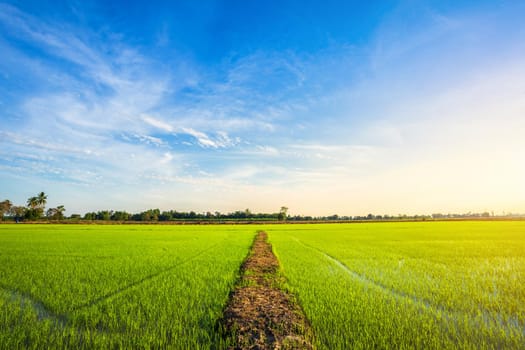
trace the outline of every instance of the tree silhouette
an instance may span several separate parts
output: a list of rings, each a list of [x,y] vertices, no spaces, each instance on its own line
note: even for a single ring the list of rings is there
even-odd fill
[[[30,197],[27,201],[27,206],[31,209],[36,209],[38,206],[38,198],[36,197]]]
[[[40,192],[37,197],[36,196],[38,206],[44,209],[47,202],[47,196],[44,192]]]
[[[47,202],[47,196],[44,192],[40,192],[37,196],[31,197],[27,200],[28,209],[25,213],[26,218],[31,220],[40,218],[44,212],[44,209]]]
[[[282,221],[286,220],[287,216],[288,207],[282,206],[278,215],[278,220]]]
[[[51,219],[56,220],[60,220],[64,219],[64,213],[66,209],[65,208],[63,205],[61,205],[55,208],[49,208],[46,213],[46,216]]]
[[[10,200],[5,200],[1,202],[0,203],[0,220],[3,219],[4,214],[9,214],[11,210],[12,206],[12,204]]]

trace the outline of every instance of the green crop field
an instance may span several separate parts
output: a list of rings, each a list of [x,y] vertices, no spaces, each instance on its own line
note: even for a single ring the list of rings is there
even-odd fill
[[[266,229],[287,281],[287,288],[295,294],[312,326],[318,349],[385,348],[523,348],[525,343],[525,255],[525,222],[434,222],[430,223],[403,223],[181,226],[144,225],[0,225],[0,348],[155,348],[198,349],[221,348],[224,344],[217,328],[218,320],[257,230]]]
[[[0,349],[31,348],[154,348],[207,349],[220,342],[214,328],[238,274],[239,266],[249,250],[255,232],[254,227],[226,226],[160,226],[0,225]]]
[[[333,225],[287,225],[271,227],[267,229],[291,289],[295,292],[309,319],[316,335],[319,348],[327,349],[376,348],[414,348],[418,349],[471,348],[523,349],[525,345],[525,250],[525,222],[437,222],[433,223],[384,223]]]

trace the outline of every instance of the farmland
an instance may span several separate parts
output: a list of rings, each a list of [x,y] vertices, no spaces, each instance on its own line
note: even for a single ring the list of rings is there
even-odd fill
[[[281,265],[281,272],[287,279],[286,288],[295,295],[310,323],[318,349],[384,348],[521,348],[525,342],[525,261],[525,222],[504,222],[363,223],[357,224],[171,226],[155,225],[0,225],[0,348],[83,348],[148,347],[205,349],[225,347],[216,323],[238,278],[239,268],[249,250],[256,231],[265,229]]]
[[[280,226],[267,229],[289,283],[289,288],[295,292],[316,334],[319,348],[334,349],[365,348],[522,348],[525,343],[525,260],[525,222],[439,222],[435,223],[386,223],[343,225]]]
[[[199,226],[177,228],[162,226],[139,226],[19,225],[0,225],[0,348],[39,348],[56,347],[60,348],[169,347],[199,349],[207,349],[220,342],[214,329],[230,290],[235,282],[240,264],[247,253],[255,232],[253,227],[224,226],[220,228]]]

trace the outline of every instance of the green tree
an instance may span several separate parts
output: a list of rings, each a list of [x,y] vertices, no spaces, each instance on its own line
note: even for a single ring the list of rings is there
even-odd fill
[[[96,219],[99,220],[109,221],[113,212],[114,211],[105,210],[103,211],[99,211],[96,215]]]
[[[96,220],[97,216],[97,213],[93,212],[87,212],[89,213],[85,213],[84,218],[84,220]]]
[[[57,210],[58,219],[61,220],[64,218],[64,213],[66,210],[64,206],[65,205],[60,205],[56,208]]]
[[[27,205],[30,209],[34,209],[38,207],[38,199],[35,195],[35,197],[30,197],[27,201]]]
[[[44,192],[40,192],[37,196],[31,197],[27,200],[28,209],[25,212],[25,217],[30,220],[34,220],[39,218],[43,215],[46,203],[47,203],[47,196]]]
[[[36,197],[38,206],[42,208],[43,211],[47,202],[47,196],[44,192],[40,192]]]
[[[50,219],[54,219],[54,218],[56,215],[56,208],[49,208],[46,212],[46,216]]]
[[[56,220],[60,220],[64,219],[64,213],[66,210],[63,205],[61,205],[55,208],[49,208],[46,213],[46,215],[49,219]]]
[[[130,214],[124,211],[115,211],[111,216],[111,220],[116,221],[126,221],[129,219],[130,215]]]
[[[38,197],[34,196],[36,197],[31,197],[27,200],[27,204],[28,208],[26,209],[24,213],[24,217],[29,220],[34,220],[40,218],[43,214],[43,209],[39,206],[39,202]]]
[[[140,220],[143,221],[158,221],[161,214],[159,209],[150,209],[146,211],[145,211],[140,214]]]
[[[36,220],[42,217],[43,213],[43,212],[41,208],[27,208],[25,211],[24,216],[26,219],[31,220]]]
[[[3,200],[5,201],[0,202],[0,220],[3,220],[5,214],[9,215],[12,207],[12,203],[8,200]]]
[[[279,221],[283,221],[286,220],[287,216],[288,207],[282,206],[280,210],[278,215],[278,219]]]
[[[23,206],[12,206],[10,210],[10,216],[13,216],[16,222],[18,222],[25,216],[27,209]]]

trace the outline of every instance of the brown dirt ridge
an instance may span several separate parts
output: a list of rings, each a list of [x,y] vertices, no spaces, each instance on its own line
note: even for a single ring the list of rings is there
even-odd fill
[[[226,306],[221,322],[226,335],[234,343],[227,349],[314,349],[311,341],[312,335],[308,322],[299,306],[295,301],[292,295],[282,289],[286,279],[279,273],[279,262],[272,250],[271,244],[267,242],[267,232],[259,231],[256,236],[250,252],[247,258],[241,266],[241,277]]]

